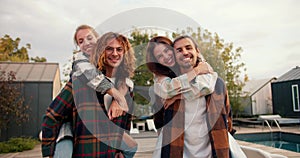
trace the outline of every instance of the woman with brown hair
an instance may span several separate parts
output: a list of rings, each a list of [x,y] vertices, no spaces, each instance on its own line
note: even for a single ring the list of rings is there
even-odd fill
[[[213,72],[209,65],[202,60],[200,53],[196,56],[190,56],[191,58],[183,59],[188,63],[193,60],[194,64],[191,70],[183,74],[179,70],[179,66],[175,60],[175,54],[171,40],[163,36],[159,36],[151,39],[148,45],[146,59],[148,69],[154,73],[154,91],[156,95],[156,102],[155,107],[158,112],[155,114],[154,119],[157,128],[162,128],[157,143],[157,150],[154,151],[153,157],[183,157],[183,150],[178,150],[183,148],[185,121],[185,116],[186,110],[182,100],[194,100],[197,98],[210,94],[214,91],[214,87],[217,77],[217,73]]]

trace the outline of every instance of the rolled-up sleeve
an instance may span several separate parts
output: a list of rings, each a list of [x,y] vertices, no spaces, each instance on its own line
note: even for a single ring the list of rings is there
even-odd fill
[[[198,75],[195,79],[195,81],[190,83],[191,85],[189,90],[182,94],[186,100],[193,100],[202,96],[205,96],[212,93],[214,90],[217,78],[218,78],[218,74],[215,72],[206,74],[200,75]]]
[[[73,65],[73,75],[78,76],[82,75],[83,76],[86,78],[87,85],[97,91],[103,94],[109,89],[113,87],[112,83],[105,77],[106,76],[92,64],[89,62],[88,57],[81,52],[75,55],[75,57]]]
[[[159,81],[156,79],[155,78],[154,85],[154,90],[155,94],[156,94],[162,98],[165,99],[171,98],[186,91],[190,88],[190,84],[188,81],[187,75],[185,74],[178,77],[172,79],[169,77],[164,77]]]

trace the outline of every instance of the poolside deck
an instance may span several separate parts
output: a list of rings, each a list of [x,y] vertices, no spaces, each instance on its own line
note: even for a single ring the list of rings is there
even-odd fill
[[[132,135],[135,139],[138,142],[139,146],[138,150],[135,156],[135,158],[150,158],[152,157],[152,153],[156,143],[157,138],[156,137],[156,133],[151,131],[152,132],[140,132],[140,134],[136,135]],[[300,153],[290,151],[266,146],[242,141],[238,141],[239,144],[242,145],[248,146],[261,149],[270,153],[283,155],[288,157],[291,158],[298,158],[300,157]],[[41,150],[40,145],[37,145],[33,150],[27,151],[22,152],[18,153],[0,154],[0,158],[22,158],[26,157],[35,158],[41,158]],[[237,133],[249,133],[266,132],[270,132],[269,128],[265,126],[264,128],[260,125],[256,125],[255,127],[251,126],[237,126],[233,127],[237,130]],[[300,134],[300,125],[296,125],[294,126],[285,126],[281,127],[282,131],[287,132]],[[279,130],[275,127],[272,127],[274,132]]]

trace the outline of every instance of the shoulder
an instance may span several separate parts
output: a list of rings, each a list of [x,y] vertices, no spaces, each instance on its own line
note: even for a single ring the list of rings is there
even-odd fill
[[[215,92],[218,93],[224,93],[228,90],[226,90],[226,86],[224,80],[222,78],[218,77],[216,83],[215,88]]]
[[[134,83],[131,79],[127,78],[126,79],[125,81],[127,86],[129,87],[130,91],[132,91],[134,87]]]
[[[74,59],[75,61],[80,60],[84,60],[88,59],[88,58],[87,54],[86,54],[82,52],[77,52],[79,53],[74,54]]]

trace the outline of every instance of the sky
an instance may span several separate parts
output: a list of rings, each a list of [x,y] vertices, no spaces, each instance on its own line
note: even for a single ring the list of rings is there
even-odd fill
[[[76,48],[73,41],[73,35],[77,26],[84,24],[88,24],[103,31],[114,31],[114,29],[124,31],[137,22],[141,25],[147,25],[151,24],[155,27],[172,30],[176,27],[181,27],[187,25],[196,25],[213,33],[217,33],[226,43],[233,43],[235,47],[242,47],[243,51],[241,59],[246,65],[248,77],[252,80],[279,77],[293,68],[300,65],[300,10],[300,1],[296,0],[253,0],[249,1],[233,0],[187,0],[183,2],[182,0],[166,0],[162,1],[150,0],[110,0],[108,1],[90,0],[86,2],[75,0],[0,0],[0,36],[3,37],[6,33],[14,39],[18,37],[21,38],[20,46],[25,46],[26,42],[32,45],[28,56],[33,57],[37,56],[46,58],[48,62],[60,63],[60,70],[62,73],[64,64],[70,63],[72,56],[72,52]]]

